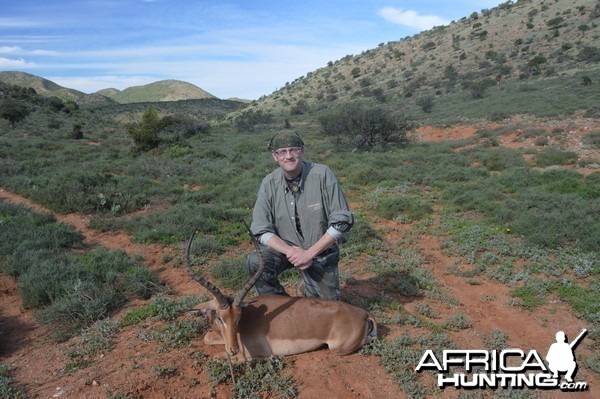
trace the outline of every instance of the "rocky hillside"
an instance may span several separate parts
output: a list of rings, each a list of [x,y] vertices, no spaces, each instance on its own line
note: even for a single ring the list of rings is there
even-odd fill
[[[595,0],[520,0],[505,2],[494,8],[481,10],[445,26],[440,26],[416,35],[387,43],[357,55],[349,55],[326,66],[290,82],[282,84],[282,88],[254,103],[253,108],[267,111],[301,113],[311,109],[327,108],[347,100],[363,99],[403,107],[420,106],[428,95],[439,102],[455,93],[472,91],[474,97],[490,87],[501,87],[508,82],[524,84],[545,80],[577,78],[567,84],[597,84],[600,58],[600,2]]]

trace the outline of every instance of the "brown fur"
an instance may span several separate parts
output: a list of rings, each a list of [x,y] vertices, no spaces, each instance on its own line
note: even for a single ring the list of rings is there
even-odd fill
[[[347,355],[359,349],[366,343],[376,338],[377,332],[375,319],[364,309],[339,301],[323,299],[269,295],[261,295],[253,298],[239,307],[232,305],[222,310],[215,299],[202,305],[212,324],[213,330],[205,335],[205,343],[210,344],[225,344],[227,353],[239,361],[262,357],[291,355],[311,351],[326,346],[336,354]]]

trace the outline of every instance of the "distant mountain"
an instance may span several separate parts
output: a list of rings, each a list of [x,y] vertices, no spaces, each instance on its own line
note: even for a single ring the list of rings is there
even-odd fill
[[[32,88],[39,94],[45,96],[55,96],[60,98],[63,100],[71,100],[77,102],[79,102],[87,96],[87,94],[73,89],[69,89],[59,85],[49,80],[27,73],[15,71],[0,71],[0,81],[10,85]]]
[[[122,104],[146,102],[159,102],[196,99],[217,98],[213,95],[192,84],[186,82],[175,80],[164,80],[145,85],[131,87],[121,91],[113,88],[102,90],[96,93],[112,99]]]
[[[114,102],[124,104],[130,103],[161,102],[198,99],[218,99],[215,96],[190,83],[176,80],[164,80],[145,85],[131,87],[121,91],[114,88],[107,88],[91,94],[87,94],[73,89],[66,88],[44,78],[18,71],[2,71],[0,75],[0,81],[10,85],[32,88],[39,94],[43,96],[56,96],[65,101],[70,100],[80,103],[107,103]]]

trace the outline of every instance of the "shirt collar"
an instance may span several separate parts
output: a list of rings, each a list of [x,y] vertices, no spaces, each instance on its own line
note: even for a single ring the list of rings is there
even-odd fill
[[[298,191],[296,192],[302,192],[306,175],[306,171],[308,170],[307,163],[306,161],[303,161],[303,165],[302,170],[300,174],[300,178],[298,182]],[[290,192],[291,191],[288,186],[288,182],[282,170],[280,169],[281,180],[281,184],[283,184],[286,193]]]

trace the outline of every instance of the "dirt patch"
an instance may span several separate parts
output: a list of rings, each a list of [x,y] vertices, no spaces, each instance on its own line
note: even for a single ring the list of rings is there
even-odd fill
[[[106,398],[108,393],[123,393],[142,398],[230,398],[230,385],[222,384],[215,390],[211,389],[204,364],[198,353],[214,355],[221,349],[207,346],[200,339],[190,347],[160,352],[158,344],[139,339],[140,329],[156,328],[158,323],[150,322],[125,328],[118,336],[114,350],[92,360],[90,367],[71,373],[63,372],[66,364],[65,350],[73,343],[51,344],[47,328],[36,324],[32,311],[22,309],[15,280],[0,275],[1,328],[0,363],[13,365],[15,381],[24,387],[31,398]],[[465,314],[472,323],[472,328],[449,334],[464,349],[482,349],[486,338],[495,330],[507,332],[510,347],[536,350],[543,355],[553,342],[556,331],[565,329],[570,338],[586,327],[585,322],[574,317],[568,305],[554,299],[532,312],[513,306],[506,286],[486,280],[476,283],[449,273],[449,267],[468,268],[463,260],[446,255],[438,236],[424,235],[418,237],[415,248],[424,260],[423,264],[443,286],[443,290],[456,302],[431,301],[425,298],[398,298],[408,312],[414,313],[418,302],[426,301],[444,318],[458,312]],[[300,390],[299,398],[403,398],[408,397],[379,363],[377,357],[357,354],[338,356],[326,350],[291,356],[293,363],[290,372],[294,377]],[[174,296],[204,294],[204,289],[190,279],[182,267],[173,267],[164,263],[165,255],[174,258],[180,256],[180,249],[133,243],[125,232],[102,232],[89,228],[89,218],[78,214],[56,215],[57,220],[70,225],[84,234],[86,249],[102,246],[112,249],[124,249],[129,255],[141,254],[150,269],[169,285]],[[352,272],[356,282],[342,288],[346,293],[363,298],[377,294],[378,288],[359,259],[341,266]],[[415,133],[419,140],[437,141],[469,138],[478,130],[473,125],[445,129],[422,127]],[[393,247],[411,226],[388,221],[372,226],[387,233],[382,238]],[[587,122],[586,126],[570,124],[572,133],[565,140],[567,148],[579,148],[578,136],[597,126]],[[0,189],[0,200],[25,205],[42,212],[48,211],[26,199]],[[576,394],[578,399],[596,398],[600,382],[592,373],[585,373],[590,390]],[[532,145],[518,139],[518,131],[501,137],[501,145]],[[167,378],[158,376],[154,370],[158,367],[174,366],[178,373]],[[578,356],[588,357],[593,350],[585,342],[576,349]],[[547,390],[540,395],[547,398],[566,398],[572,395]],[[437,397],[456,398],[459,392],[449,389],[435,393]],[[388,333],[387,340],[404,332],[404,328],[398,327]],[[140,301],[129,305],[123,312],[141,305]]]

